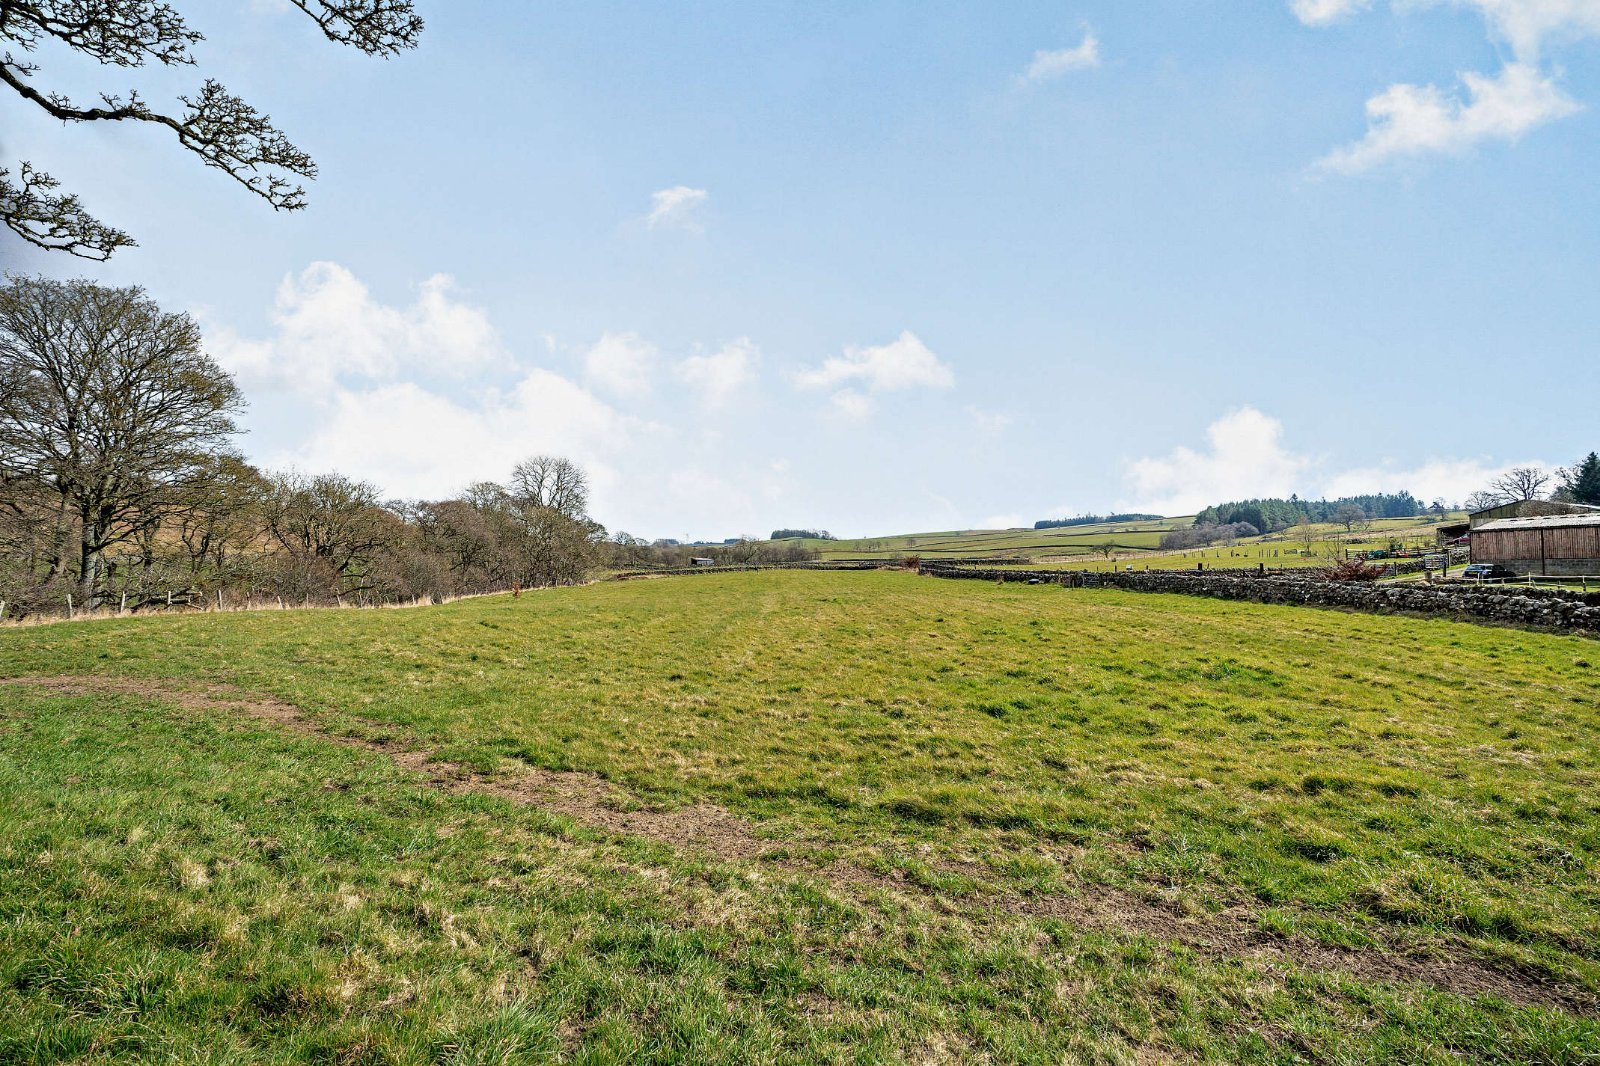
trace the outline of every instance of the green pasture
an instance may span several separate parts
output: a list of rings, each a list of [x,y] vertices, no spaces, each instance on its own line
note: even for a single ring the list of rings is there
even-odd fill
[[[1331,523],[1312,526],[1315,541],[1308,550],[1293,530],[1244,539],[1231,546],[1219,545],[1174,553],[1160,550],[1162,533],[1189,525],[1191,518],[1180,517],[1151,522],[1115,523],[1041,530],[1002,530],[931,533],[845,541],[804,540],[800,543],[817,550],[821,559],[919,557],[927,560],[992,556],[1030,559],[1034,564],[1055,568],[1099,570],[1122,569],[1131,564],[1137,569],[1192,569],[1202,562],[1209,567],[1296,567],[1325,566],[1334,551],[1380,549],[1397,540],[1408,546],[1432,546],[1436,524],[1417,518],[1375,520],[1356,536]]]
[[[537,770],[598,774],[618,812],[730,812],[763,849],[736,853],[628,833],[470,789],[443,791],[384,754],[172,696],[58,692],[0,683],[0,1062],[370,1063],[655,1062],[1590,1062],[1600,1055],[1600,750],[1600,643],[1584,638],[1427,620],[1117,592],[940,580],[903,573],[764,572],[613,582],[417,609],[207,614],[0,628],[0,678],[157,679],[167,688],[273,697],[303,709],[325,732],[427,751],[496,782]],[[1253,929],[1256,946],[1203,948],[1183,928]],[[1498,977],[1483,987],[1447,979],[1462,967]],[[1390,971],[1394,958],[1452,961]]]
[[[1189,517],[1140,522],[1107,523],[1040,530],[1022,529],[953,531],[833,541],[805,540],[797,542],[819,551],[821,558],[869,558],[916,554],[931,558],[956,555],[1029,555],[1087,552],[1096,544],[1110,540],[1127,546],[1130,550],[1155,547],[1163,531],[1189,523]]]

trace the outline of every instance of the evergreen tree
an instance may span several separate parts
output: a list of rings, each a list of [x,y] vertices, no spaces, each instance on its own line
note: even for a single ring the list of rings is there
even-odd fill
[[[1600,454],[1592,452],[1572,470],[1563,472],[1564,489],[1573,502],[1600,506]]]

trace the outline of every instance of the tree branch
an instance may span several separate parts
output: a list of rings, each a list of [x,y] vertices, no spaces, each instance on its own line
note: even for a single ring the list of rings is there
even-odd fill
[[[20,48],[22,59],[7,51],[0,55],[0,82],[53,118],[70,123],[132,121],[167,126],[183,147],[282,211],[298,210],[306,206],[306,190],[292,178],[311,180],[317,176],[316,164],[262,113],[209,78],[194,97],[179,97],[185,111],[176,117],[152,109],[133,91],[125,97],[102,94],[100,106],[79,106],[64,94],[39,90],[30,83],[39,68],[25,57],[43,42],[54,41],[109,66],[192,65],[191,47],[203,40],[168,3],[157,0],[0,0],[0,40]],[[0,169],[0,222],[33,245],[103,261],[117,249],[135,244],[129,236],[90,217],[75,196],[54,194],[56,180],[24,163],[18,183]],[[370,55],[388,57],[415,46],[424,26],[412,0],[289,0],[314,21],[327,38]]]
[[[20,166],[20,184],[11,180],[9,170],[0,168],[0,221],[25,241],[45,249],[64,251],[81,258],[105,262],[118,248],[135,246],[136,242],[126,233],[99,222],[84,209],[76,195],[57,195],[50,192],[60,185],[57,180],[24,162]]]
[[[203,35],[189,29],[180,15],[169,4],[145,0],[119,0],[114,4],[103,0],[0,0],[0,34],[31,52],[46,35],[106,65],[138,67],[151,60],[166,65],[192,65],[191,46],[203,40]]]
[[[413,0],[290,0],[294,5],[313,19],[329,39],[337,43],[353,46],[365,54],[388,57],[415,46],[424,26],[422,18],[415,13]]]
[[[79,108],[61,94],[44,95],[16,74],[13,63],[0,61],[0,80],[55,118],[65,122],[138,121],[163,125],[174,131],[181,145],[281,210],[296,210],[305,206],[305,189],[279,176],[264,172],[264,168],[278,168],[308,179],[315,179],[317,169],[308,154],[297,148],[261,112],[209,79],[196,97],[179,97],[188,110],[181,120],[153,111],[133,92],[126,98],[103,96],[104,107]]]

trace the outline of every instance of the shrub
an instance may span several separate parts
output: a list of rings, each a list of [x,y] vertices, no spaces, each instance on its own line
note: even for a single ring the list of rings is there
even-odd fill
[[[1333,566],[1320,570],[1317,575],[1326,580],[1369,582],[1376,581],[1383,573],[1381,568],[1361,560],[1352,559],[1340,562]]]

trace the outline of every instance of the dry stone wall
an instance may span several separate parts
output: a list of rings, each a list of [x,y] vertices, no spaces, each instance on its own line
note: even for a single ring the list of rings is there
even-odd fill
[[[921,568],[922,573],[944,578],[1055,584],[1073,588],[1114,588],[1140,592],[1171,593],[1271,604],[1337,607],[1377,613],[1408,613],[1578,631],[1600,636],[1600,594],[1513,586],[1487,586],[1462,583],[1418,584],[1387,584],[1330,581],[1244,571],[1057,572],[940,566],[932,563]]]

